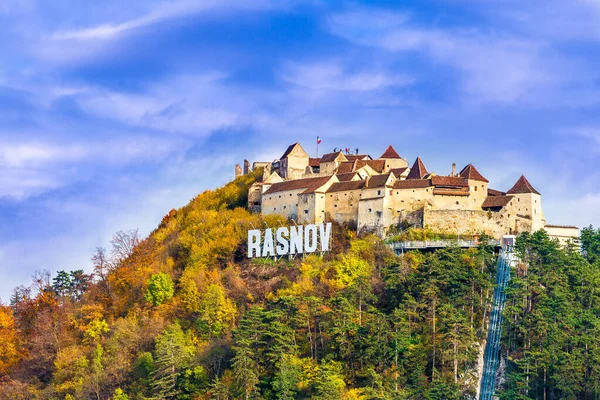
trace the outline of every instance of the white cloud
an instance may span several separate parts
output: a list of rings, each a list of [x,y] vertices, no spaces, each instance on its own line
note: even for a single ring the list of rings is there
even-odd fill
[[[158,83],[152,86],[143,94],[135,94],[91,88],[85,93],[77,97],[77,101],[84,111],[94,115],[109,119],[113,119],[132,126],[137,126],[167,132],[182,133],[197,136],[204,136],[215,130],[230,127],[238,123],[240,118],[237,109],[239,104],[220,93],[221,89],[226,90],[219,82],[223,75],[184,76]]]
[[[53,33],[50,37],[51,40],[104,40],[113,38],[121,34],[137,29],[171,19],[183,17],[218,9],[223,9],[229,11],[239,9],[254,10],[267,8],[271,7],[268,1],[230,1],[208,0],[196,1],[198,0],[179,0],[162,3],[146,14],[140,16],[120,23],[107,23],[91,27]]]
[[[543,40],[515,38],[511,35],[474,29],[439,28],[418,25],[410,21],[406,14],[366,9],[361,10],[335,15],[329,19],[329,28],[335,34],[363,46],[377,47],[397,54],[415,51],[425,53],[434,63],[442,63],[462,71],[462,92],[472,98],[484,102],[510,103],[520,101],[535,106],[554,104],[573,106],[583,104],[597,104],[600,100],[600,93],[596,90],[573,93],[563,90],[570,95],[563,96],[562,87],[578,85],[582,87],[588,86],[595,75],[587,66],[561,56],[551,48],[550,44]]]
[[[362,71],[354,73],[344,71],[340,63],[321,63],[298,65],[290,63],[283,74],[284,80],[300,87],[316,90],[349,91],[370,91],[393,86],[405,86],[413,83],[414,79],[406,75],[400,74],[393,75],[385,72],[371,71]]]
[[[92,165],[120,166],[159,161],[176,152],[185,150],[189,145],[179,139],[169,138],[165,139],[142,135],[102,140],[91,140],[87,142],[81,142],[60,144],[29,141],[21,143],[4,143],[0,145],[0,198],[10,198],[14,200],[22,200],[55,189],[63,187],[86,177],[84,172],[79,169]]]

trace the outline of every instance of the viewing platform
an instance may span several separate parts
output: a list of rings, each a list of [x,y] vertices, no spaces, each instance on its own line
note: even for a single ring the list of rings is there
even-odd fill
[[[388,245],[394,250],[397,255],[401,254],[405,251],[419,249],[434,249],[450,247],[470,248],[474,247],[478,247],[481,242],[477,240],[472,240],[454,239],[452,240],[406,241],[389,243]],[[489,240],[488,244],[498,248],[502,246],[499,240]]]

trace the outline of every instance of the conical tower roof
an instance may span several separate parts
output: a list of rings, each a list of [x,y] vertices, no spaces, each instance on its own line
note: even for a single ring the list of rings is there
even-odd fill
[[[411,168],[410,172],[407,176],[406,179],[421,179],[429,173],[420,157],[416,158],[415,162]]]
[[[540,195],[540,194],[530,183],[525,177],[526,176],[522,175],[521,176],[517,181],[513,187],[506,193],[509,194],[521,194],[532,193]]]
[[[382,159],[398,159],[402,158],[400,156],[390,144],[387,149],[385,151],[379,158]]]
[[[459,174],[462,177],[471,180],[481,181],[484,182],[489,183],[489,181],[479,173],[479,172],[471,163],[469,164],[463,168]]]

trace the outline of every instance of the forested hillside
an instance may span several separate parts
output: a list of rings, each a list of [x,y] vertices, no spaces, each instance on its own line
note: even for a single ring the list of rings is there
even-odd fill
[[[449,249],[428,253],[411,252],[399,258],[376,236],[358,237],[344,226],[334,226],[334,249],[322,258],[314,256],[292,260],[249,260],[245,257],[247,229],[288,224],[275,218],[263,218],[245,210],[247,188],[259,175],[244,175],[222,188],[200,194],[186,206],[165,216],[158,228],[142,241],[134,231],[116,233],[110,250],[99,249],[92,256],[94,271],[89,275],[80,270],[36,274],[31,286],[16,288],[9,305],[0,306],[0,399],[454,399],[474,397],[477,384],[477,365],[493,284],[495,258],[493,249],[484,245],[472,250]],[[563,252],[541,232],[521,238],[519,247],[523,260],[510,291],[504,342],[509,360],[504,398],[588,398],[599,391],[600,351],[599,288],[600,232],[589,228],[584,234],[585,257],[572,250]]]

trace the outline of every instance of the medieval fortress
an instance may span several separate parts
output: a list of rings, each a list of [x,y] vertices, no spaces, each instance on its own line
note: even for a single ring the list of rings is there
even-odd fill
[[[340,151],[326,154],[319,158],[311,158],[298,142],[289,146],[278,161],[270,162],[255,162],[251,168],[264,168],[262,179],[251,186],[248,195],[248,208],[266,215],[277,214],[301,224],[313,224],[331,221],[353,225],[360,231],[371,230],[383,236],[393,228],[419,227],[441,232],[462,235],[486,234],[498,239],[503,235],[545,229],[549,235],[563,242],[579,236],[578,227],[547,224],[542,208],[541,195],[523,175],[507,192],[489,188],[489,181],[470,163],[458,172],[454,163],[450,175],[438,175],[428,170],[419,156],[411,166],[390,145],[377,160],[365,154],[350,154]],[[236,176],[249,172],[251,163],[244,161],[244,170],[236,164]]]

